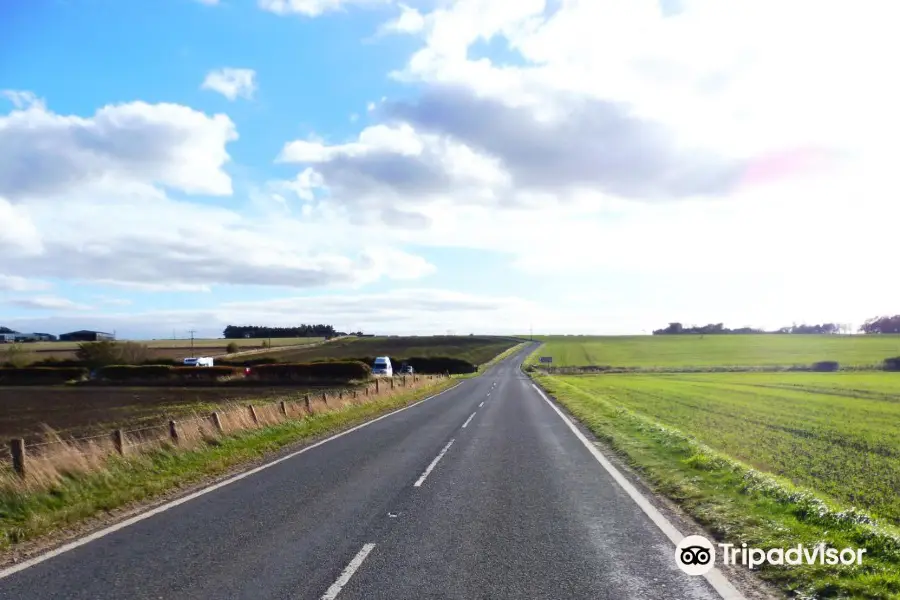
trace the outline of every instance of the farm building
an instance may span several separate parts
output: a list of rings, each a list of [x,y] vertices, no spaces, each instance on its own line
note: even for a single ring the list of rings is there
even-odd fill
[[[45,333],[15,333],[15,341],[20,342],[52,341],[56,341],[57,340],[56,336]]]
[[[18,334],[14,333],[0,333],[0,343],[11,343],[15,342]]]
[[[76,331],[59,335],[59,341],[70,341],[85,342],[107,340],[115,340],[115,336],[113,334],[102,332],[85,330]]]

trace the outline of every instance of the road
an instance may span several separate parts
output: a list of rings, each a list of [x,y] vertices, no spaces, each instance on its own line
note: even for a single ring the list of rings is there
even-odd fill
[[[33,599],[317,599],[533,599],[720,598],[704,578],[685,575],[674,565],[673,544],[607,473],[552,406],[539,395],[518,367],[529,348],[449,391],[325,443],[258,472],[0,579],[0,598]]]

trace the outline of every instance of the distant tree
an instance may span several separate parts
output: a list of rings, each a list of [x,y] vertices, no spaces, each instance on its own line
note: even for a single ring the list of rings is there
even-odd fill
[[[889,316],[875,317],[867,320],[858,330],[867,334],[893,334],[900,333],[900,315]]]
[[[230,354],[235,353],[239,351],[239,345],[235,342],[230,342],[226,347],[226,352]]]
[[[305,337],[330,337],[336,335],[334,327],[330,325],[302,325],[294,327],[241,326],[228,325],[224,330],[223,335],[226,339],[259,338],[282,338]]]
[[[87,342],[79,344],[76,356],[79,360],[91,367],[95,368],[109,365],[120,364],[121,356],[119,345],[116,342],[108,340],[103,340],[96,342]]]

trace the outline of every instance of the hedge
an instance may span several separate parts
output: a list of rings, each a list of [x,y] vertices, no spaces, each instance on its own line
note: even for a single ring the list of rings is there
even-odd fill
[[[470,362],[459,358],[438,356],[436,357],[389,357],[391,361],[394,371],[398,372],[404,363],[412,367],[416,372],[424,374],[441,374],[447,372],[451,374],[460,374],[473,373],[477,371],[477,366]],[[371,366],[375,362],[375,357],[363,357],[365,358],[352,359]]]
[[[839,370],[839,363],[835,361],[822,361],[812,364],[812,371],[823,372],[834,372]]]
[[[175,379],[182,380],[187,379],[202,380],[206,381],[236,374],[239,370],[233,367],[222,366],[206,367],[155,365],[114,365],[101,368],[97,370],[97,376],[103,379],[114,381],[126,381],[160,379]]]
[[[366,379],[371,376],[371,369],[367,364],[357,361],[331,361],[331,362],[274,364],[262,365],[252,368],[250,377],[263,381],[344,381]]]
[[[73,379],[77,380],[85,378],[88,374],[88,369],[81,367],[29,367],[25,368],[0,368],[0,384],[6,385],[27,384],[61,384]]]
[[[883,364],[883,370],[888,371],[900,371],[900,357],[893,357],[884,359]]]

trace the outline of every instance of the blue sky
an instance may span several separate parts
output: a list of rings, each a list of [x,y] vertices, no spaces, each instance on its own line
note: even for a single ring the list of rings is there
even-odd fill
[[[674,321],[776,327],[796,321],[858,322],[891,311],[898,284],[882,280],[877,258],[890,254],[893,179],[889,157],[899,127],[895,112],[899,92],[876,74],[890,70],[895,48],[874,4],[858,10],[867,33],[838,51],[828,41],[847,34],[853,19],[838,6],[819,10],[819,25],[798,48],[793,33],[814,5],[729,0],[726,10],[711,0],[635,1],[369,0],[36,0],[0,8],[0,324],[24,330],[114,329],[123,337],[151,337],[194,328],[213,336],[227,323],[333,323],[336,327],[384,333],[495,332],[640,333]],[[872,222],[867,234],[846,233],[838,242],[822,234],[839,222]],[[834,273],[854,272],[854,287],[834,289]],[[805,76],[789,95],[773,93],[795,81],[796,72]]]

